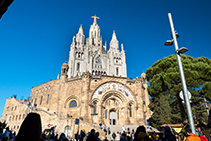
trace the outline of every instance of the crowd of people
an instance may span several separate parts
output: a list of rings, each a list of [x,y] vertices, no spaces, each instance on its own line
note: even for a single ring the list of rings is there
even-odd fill
[[[85,131],[81,130],[81,132],[77,133],[75,137],[70,139],[63,133],[61,133],[58,139],[58,135],[54,130],[48,131],[44,131],[42,134],[41,122],[40,115],[36,113],[29,113],[23,122],[17,135],[17,137],[15,133],[16,132],[11,132],[8,127],[5,129],[4,134],[2,127],[0,130],[0,141],[14,140],[15,141],[71,141],[105,141],[109,141],[106,137],[103,140],[99,138],[99,132],[96,132],[95,129],[91,129],[91,131],[86,134]],[[109,127],[108,126],[107,130],[105,125],[102,129],[105,133],[106,134],[111,136],[113,138],[109,139],[109,140],[114,141],[211,141],[211,131],[209,137],[207,137],[202,133],[200,128],[198,126],[196,129],[196,134],[193,134],[192,130],[189,128],[185,129],[186,133],[182,135],[176,132],[168,126],[164,127],[163,133],[147,132],[146,133],[146,129],[144,126],[140,126],[135,130],[137,131],[131,130],[130,129],[130,128],[125,129],[123,125],[121,131],[116,133],[111,133],[111,131]]]

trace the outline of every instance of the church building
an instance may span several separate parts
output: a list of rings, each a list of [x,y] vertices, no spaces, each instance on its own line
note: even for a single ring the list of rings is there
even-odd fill
[[[25,102],[14,98],[8,98],[6,102],[4,111],[1,120],[6,122],[13,130],[18,131],[17,127],[20,127],[22,121],[28,112],[35,112],[41,114],[42,127],[55,126],[58,132],[68,131],[71,135],[76,127],[75,123],[75,119],[80,119],[80,129],[86,129],[91,128],[95,125],[103,124],[108,125],[145,125],[145,120],[151,116],[151,112],[148,106],[150,101],[147,89],[148,85],[146,79],[146,74],[142,73],[140,77],[132,79],[127,78],[126,54],[125,53],[123,44],[119,45],[115,31],[113,31],[112,38],[109,44],[102,42],[102,37],[100,33],[100,28],[97,22],[98,16],[91,16],[94,20],[89,30],[89,37],[85,38],[82,24],[79,28],[79,32],[73,38],[70,47],[69,58],[68,62],[64,62],[61,67],[61,74],[57,79],[44,83],[32,88],[31,91],[30,99]],[[14,124],[17,128],[13,128]]]

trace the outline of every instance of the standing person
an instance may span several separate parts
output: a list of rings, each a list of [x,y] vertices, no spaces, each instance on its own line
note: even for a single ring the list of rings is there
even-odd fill
[[[116,141],[120,141],[120,133],[118,131],[116,134]]]
[[[186,141],[201,141],[200,137],[199,137],[192,133],[192,131],[189,127],[188,129],[187,127],[186,132],[188,136],[186,139]]]
[[[131,134],[131,139],[134,140],[134,135],[135,133],[133,128]]]
[[[120,141],[127,141],[126,136],[126,135],[127,134],[123,133],[120,139]]]
[[[83,141],[84,137],[85,137],[85,133],[81,130],[80,137],[79,136],[79,141]]]
[[[115,141],[116,136],[115,132],[113,132],[112,137],[114,141]]]
[[[29,113],[25,119],[24,120],[16,137],[15,141],[39,141],[43,140],[41,138],[41,132],[42,128],[41,123],[40,115],[36,113]]]
[[[111,134],[110,127],[108,127],[108,135],[110,135]]]
[[[86,140],[87,141],[97,141],[97,139],[95,135],[95,131],[96,130],[92,129],[90,135],[89,134]]]
[[[200,127],[196,127],[196,134],[199,138],[202,134],[203,135],[201,131],[201,128]]]
[[[122,129],[124,132],[125,130],[125,128],[123,124]]]
[[[7,141],[9,138],[10,133],[9,128],[8,126],[5,131],[1,136],[2,141]]]
[[[165,126],[164,128],[164,132],[166,141],[176,141],[176,137],[173,135],[169,126]]]
[[[153,141],[147,136],[145,127],[143,126],[139,126],[136,130],[135,134],[134,135],[134,141]]]
[[[68,141],[68,139],[66,138],[64,133],[61,133],[61,134],[58,141]]]
[[[99,137],[99,132],[96,132],[96,135],[95,133],[97,141],[101,141]]]
[[[208,141],[211,141],[211,131],[208,138]]]

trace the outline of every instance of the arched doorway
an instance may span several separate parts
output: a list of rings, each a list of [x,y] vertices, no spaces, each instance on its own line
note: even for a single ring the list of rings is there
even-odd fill
[[[70,137],[71,135],[71,130],[70,126],[66,125],[68,126],[65,126],[64,133],[66,137]]]
[[[116,125],[116,111],[114,110],[110,110],[109,118],[110,124],[111,125]]]

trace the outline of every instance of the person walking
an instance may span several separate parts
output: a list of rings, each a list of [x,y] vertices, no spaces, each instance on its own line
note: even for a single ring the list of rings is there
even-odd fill
[[[90,135],[89,134],[86,140],[87,141],[97,141],[97,139],[95,135],[95,129],[92,129]]]

